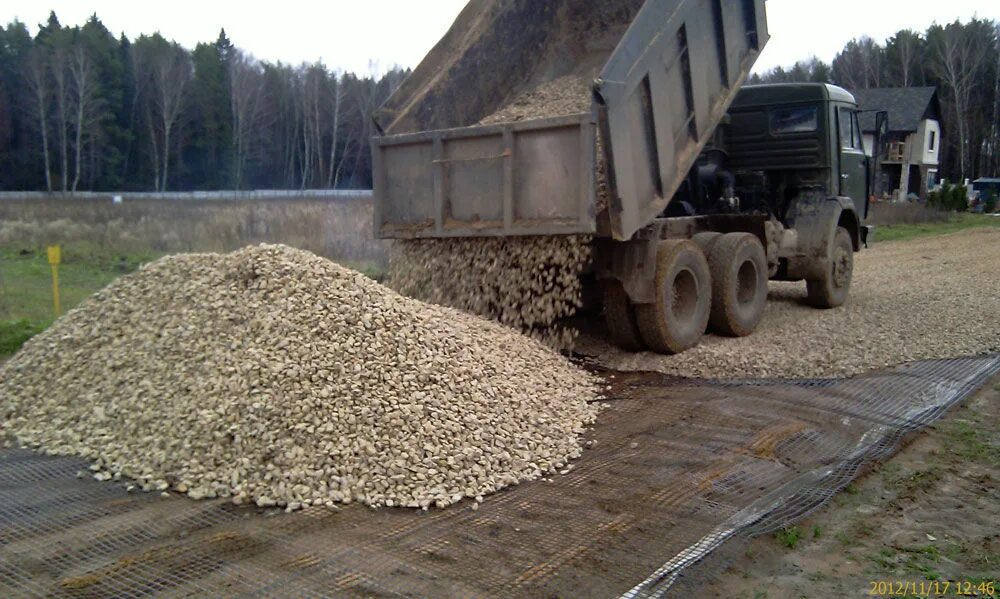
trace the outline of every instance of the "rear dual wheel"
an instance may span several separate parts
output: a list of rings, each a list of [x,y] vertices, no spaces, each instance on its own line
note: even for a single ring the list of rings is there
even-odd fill
[[[768,286],[768,270],[766,254],[763,246],[756,236],[746,233],[730,233],[722,236],[712,243],[707,253],[712,277],[712,306],[709,320],[712,330],[718,334],[735,337],[741,337],[751,335],[760,323],[767,300]]]
[[[655,280],[655,301],[650,304],[633,304],[620,282],[612,280],[603,282],[605,316],[613,342],[626,351],[638,352],[647,349],[666,354],[676,354],[697,346],[709,325],[716,333],[732,336],[745,336],[751,334],[760,322],[767,299],[767,268],[766,255],[760,241],[751,234],[738,233],[723,235],[716,233],[703,233],[690,240],[670,240],[659,242]]]
[[[602,282],[603,305],[605,320],[613,343],[625,351],[634,352],[640,352],[645,350],[646,346],[640,333],[636,317],[635,307],[631,302],[621,282],[611,279]]]
[[[696,346],[704,335],[710,314],[712,289],[710,269],[704,253],[696,242],[689,240],[669,240],[659,243],[655,279],[655,299],[653,304],[640,304],[635,306],[637,322],[642,339],[651,350],[666,354],[677,354]]]

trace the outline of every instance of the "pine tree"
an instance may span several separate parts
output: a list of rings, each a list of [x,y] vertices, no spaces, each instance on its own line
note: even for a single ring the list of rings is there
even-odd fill
[[[185,153],[185,163],[190,165],[188,176],[194,183],[194,187],[206,189],[222,189],[228,183],[231,170],[229,159],[232,140],[231,121],[231,103],[228,70],[232,46],[223,30],[214,44],[198,44],[192,54],[194,73],[191,90],[192,107],[189,127],[191,131],[190,142]]]

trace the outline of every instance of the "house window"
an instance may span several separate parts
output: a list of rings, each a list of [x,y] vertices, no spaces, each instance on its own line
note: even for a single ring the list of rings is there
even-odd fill
[[[906,143],[895,141],[894,142],[890,142],[888,150],[888,160],[895,162],[902,162],[904,158],[906,150]]]
[[[929,147],[929,151],[934,152],[936,148],[937,132],[932,130],[930,133]]]

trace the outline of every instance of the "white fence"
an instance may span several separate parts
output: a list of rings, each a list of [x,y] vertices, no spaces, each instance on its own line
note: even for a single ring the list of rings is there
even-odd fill
[[[212,191],[141,193],[119,192],[84,192],[70,193],[24,192],[14,191],[0,192],[0,201],[15,201],[57,199],[102,200],[112,201],[119,197],[124,202],[140,200],[201,201],[251,201],[255,200],[266,201],[291,200],[370,200],[373,196],[372,190],[256,190],[254,191]]]

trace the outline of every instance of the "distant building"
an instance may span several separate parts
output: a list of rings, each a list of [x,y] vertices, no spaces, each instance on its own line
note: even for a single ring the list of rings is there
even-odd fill
[[[926,200],[928,190],[937,184],[942,131],[941,126],[941,109],[936,87],[917,87],[913,88],[877,88],[854,91],[861,113],[860,123],[864,135],[866,152],[871,156],[875,129],[875,112],[887,111],[889,115],[889,131],[883,151],[884,155],[880,156],[881,174],[874,191],[878,195],[904,199],[913,193]]]

